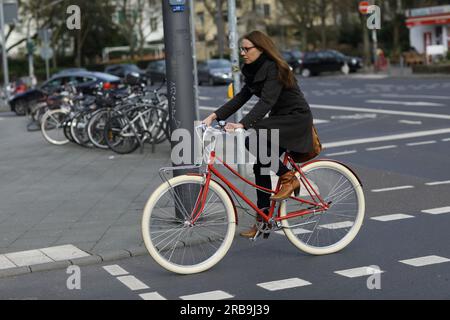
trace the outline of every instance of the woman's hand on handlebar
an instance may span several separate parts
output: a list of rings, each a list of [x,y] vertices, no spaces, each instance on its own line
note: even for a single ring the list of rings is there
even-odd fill
[[[204,123],[207,127],[211,127],[212,122],[217,119],[217,115],[214,113],[211,114],[201,122]]]
[[[227,123],[224,129],[228,132],[233,132],[237,129],[242,129],[245,127],[240,123]]]

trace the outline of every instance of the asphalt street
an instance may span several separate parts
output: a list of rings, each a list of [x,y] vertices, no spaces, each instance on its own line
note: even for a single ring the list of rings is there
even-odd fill
[[[331,158],[346,163],[357,173],[363,183],[366,200],[366,215],[364,224],[355,240],[341,252],[332,255],[316,257],[301,253],[280,234],[272,234],[268,239],[251,242],[237,236],[227,256],[211,270],[197,275],[179,276],[163,270],[147,255],[81,266],[79,288],[70,288],[71,273],[64,269],[33,273],[0,279],[0,299],[219,299],[269,299],[292,300],[325,299],[450,299],[450,137],[450,78],[384,78],[361,75],[331,76],[300,79],[300,86],[311,106],[321,140],[325,148],[320,158]],[[138,232],[139,209],[156,183],[147,181],[139,184],[140,192],[115,215],[123,219],[123,212],[133,209],[137,211],[127,223],[131,228],[115,231]],[[200,87],[200,113],[203,118],[226,101],[226,88],[222,86],[210,87]],[[123,170],[124,165],[138,165],[142,168],[153,160],[150,153],[132,155],[109,170]],[[88,151],[73,147],[65,147],[64,151],[53,151],[55,156],[70,153],[79,157]],[[31,249],[31,247],[11,246],[5,242],[3,253]],[[79,248],[87,252],[95,251],[95,243],[83,248],[83,241],[71,241]],[[126,249],[119,240],[115,242],[111,233],[110,249]],[[90,213],[103,206],[91,198]],[[0,129],[11,117],[7,114],[0,114]],[[8,183],[14,183],[13,176],[1,166],[3,175],[11,178]],[[257,100],[253,99],[244,108],[244,113],[251,109]],[[4,147],[10,137],[0,130]],[[164,163],[164,157],[160,156],[152,168]],[[85,167],[92,171],[92,160],[84,162]],[[119,238],[124,241],[140,234]],[[31,149],[37,156],[41,149]],[[84,193],[77,193],[77,199],[81,199]],[[1,210],[6,211],[10,207],[2,206]],[[98,153],[96,157],[110,157]],[[2,166],[8,157],[2,157]],[[10,144],[8,151],[15,152]],[[3,191],[8,187],[2,182]],[[106,176],[109,169],[103,169]]]

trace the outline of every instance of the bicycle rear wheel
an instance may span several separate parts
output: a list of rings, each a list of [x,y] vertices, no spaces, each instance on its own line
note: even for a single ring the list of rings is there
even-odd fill
[[[330,254],[340,251],[350,243],[356,236],[362,225],[365,211],[365,200],[361,184],[355,175],[348,168],[338,163],[324,160],[308,163],[301,168],[311,185],[325,202],[329,204],[329,209],[304,216],[282,220],[283,231],[292,244],[301,250],[314,255]],[[281,202],[280,211],[280,216],[284,217],[290,212],[306,209],[311,206],[292,199]],[[305,200],[314,201],[302,183],[300,197]]]
[[[121,154],[126,154],[134,152],[139,146],[139,142],[135,132],[132,128],[131,124],[125,116],[121,115],[116,115],[118,116],[114,116],[107,121],[105,126],[104,133],[105,140],[109,148],[115,152]]]
[[[193,222],[192,213],[196,207],[196,202],[199,198],[200,191],[204,183],[204,178],[200,176],[191,176],[186,175],[176,177],[163,184],[151,195],[144,209],[142,221],[142,233],[145,244],[150,254],[157,263],[167,270],[181,274],[190,274],[202,272],[210,268],[219,262],[230,248],[235,234],[236,222],[233,205],[228,195],[219,184],[213,181],[210,182],[209,188],[204,208],[198,220]]]

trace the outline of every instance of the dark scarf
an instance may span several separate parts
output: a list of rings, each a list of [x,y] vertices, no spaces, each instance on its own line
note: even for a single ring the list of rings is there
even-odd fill
[[[245,64],[242,68],[242,72],[245,77],[245,82],[248,84],[252,84],[254,80],[256,74],[261,67],[268,58],[266,54],[262,53],[258,59],[253,62],[249,64]]]

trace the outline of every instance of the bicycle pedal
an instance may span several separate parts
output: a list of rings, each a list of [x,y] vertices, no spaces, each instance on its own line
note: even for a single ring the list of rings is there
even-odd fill
[[[249,237],[250,241],[254,241],[252,242],[256,241],[256,240],[261,234],[262,233],[258,230],[255,235],[254,237],[250,238]]]
[[[270,233],[264,233],[263,235],[263,239],[268,239],[270,235]]]

